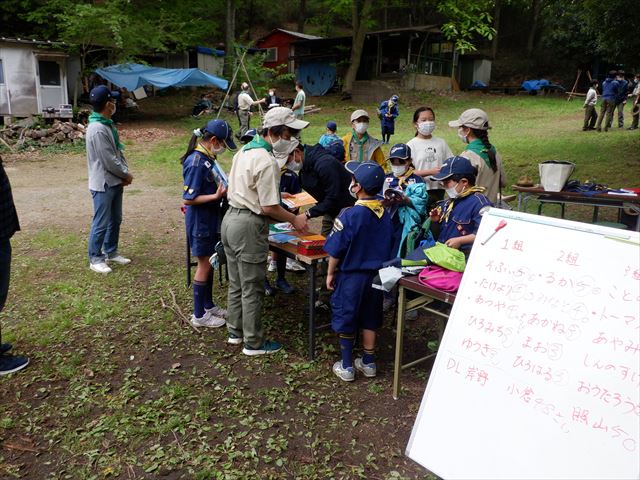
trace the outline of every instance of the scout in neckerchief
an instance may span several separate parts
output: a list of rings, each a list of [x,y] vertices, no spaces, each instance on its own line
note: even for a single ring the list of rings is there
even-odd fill
[[[342,381],[354,381],[356,368],[367,377],[376,376],[375,351],[376,331],[382,325],[383,311],[383,292],[372,288],[372,282],[383,263],[391,258],[393,228],[390,216],[383,207],[379,195],[385,179],[384,171],[377,163],[352,161],[345,165],[354,177],[348,191],[357,199],[354,206],[343,210],[335,221],[333,230],[326,240],[324,249],[330,256],[326,283],[328,290],[335,290],[331,297],[332,317],[332,328],[339,336],[341,359],[333,365],[333,371]],[[363,356],[353,360],[353,349],[355,336],[362,329]]]
[[[440,230],[437,241],[462,251],[467,255],[470,251],[478,230],[484,209],[493,205],[484,194],[485,188],[475,186],[477,170],[467,158],[455,156],[446,160],[439,173],[430,177],[433,180],[440,181],[444,187],[449,198],[441,203],[430,212],[432,223],[439,222]]]

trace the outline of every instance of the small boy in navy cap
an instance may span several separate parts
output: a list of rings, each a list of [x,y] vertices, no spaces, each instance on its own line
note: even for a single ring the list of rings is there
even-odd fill
[[[341,140],[336,133],[337,129],[337,125],[335,121],[329,121],[326,125],[326,133],[321,136],[318,143],[324,147],[326,147],[333,142],[337,140]]]
[[[490,200],[483,194],[484,188],[475,186],[477,170],[468,159],[458,156],[447,158],[442,166],[439,173],[430,177],[430,179],[441,182],[449,198],[441,203],[429,213],[432,223],[438,222],[441,226],[437,241],[450,247],[458,249],[468,255],[470,251],[480,224],[482,214],[485,208],[493,206]]]
[[[376,376],[375,352],[376,330],[382,325],[383,311],[383,292],[372,288],[372,281],[382,264],[391,257],[393,227],[390,216],[385,210],[378,195],[384,183],[384,170],[376,163],[350,161],[345,166],[354,176],[348,191],[357,199],[354,206],[343,210],[335,221],[331,234],[327,238],[324,249],[330,255],[326,283],[328,290],[335,290],[331,297],[332,317],[332,327],[339,336],[341,359],[333,365],[333,371],[342,381],[354,381],[356,368],[367,377]],[[363,356],[353,360],[352,352],[356,334],[362,329]]]

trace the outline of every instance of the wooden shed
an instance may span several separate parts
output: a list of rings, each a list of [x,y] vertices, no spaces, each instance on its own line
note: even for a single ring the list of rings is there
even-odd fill
[[[282,72],[291,73],[295,73],[296,66],[292,57],[295,55],[295,49],[294,42],[301,40],[316,40],[323,37],[320,37],[277,28],[272,31],[257,42],[256,46],[261,49],[266,51],[267,55],[264,66],[268,68],[278,69]]]

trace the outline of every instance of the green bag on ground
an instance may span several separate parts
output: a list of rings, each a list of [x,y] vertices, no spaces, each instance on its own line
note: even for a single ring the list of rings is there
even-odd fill
[[[461,251],[447,246],[441,243],[436,243],[436,245],[424,250],[424,252],[427,257],[432,263],[453,271],[462,272],[464,271],[466,264],[465,254]]]

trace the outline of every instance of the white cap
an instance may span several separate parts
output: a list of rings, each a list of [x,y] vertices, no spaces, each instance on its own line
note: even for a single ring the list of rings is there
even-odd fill
[[[362,109],[360,109],[355,111],[351,114],[350,121],[352,122],[357,119],[364,116],[365,117],[370,118],[368,112]]]
[[[297,119],[290,108],[284,107],[275,107],[268,110],[263,119],[263,128],[270,128],[282,125],[298,130],[306,128],[309,124],[309,122]]]
[[[474,108],[464,111],[457,120],[449,121],[448,124],[451,127],[459,127],[463,126],[475,129],[486,130],[491,128],[486,112],[480,109]]]

